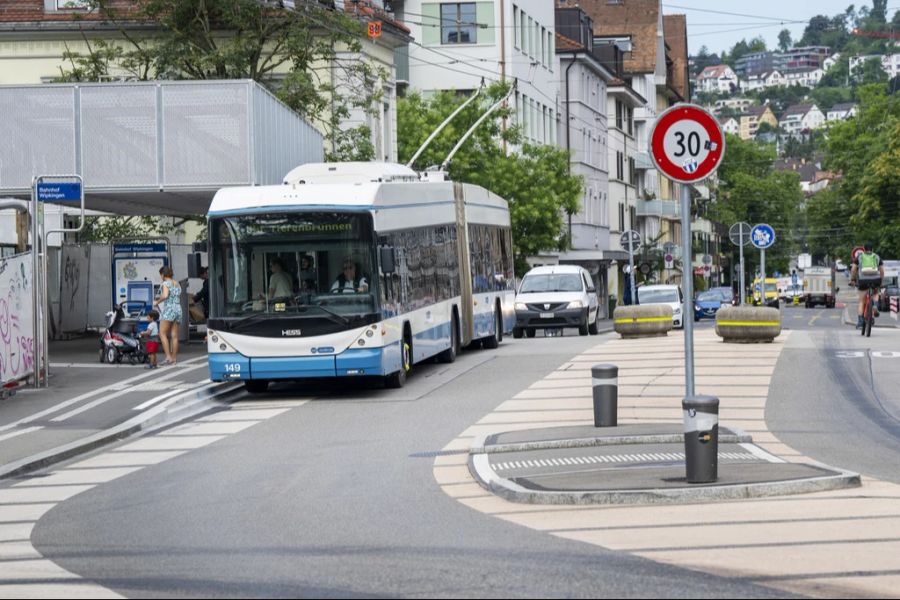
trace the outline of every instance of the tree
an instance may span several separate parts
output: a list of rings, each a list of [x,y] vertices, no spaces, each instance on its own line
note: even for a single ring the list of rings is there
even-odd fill
[[[872,57],[865,60],[862,64],[857,66],[853,71],[853,75],[855,80],[862,84],[870,84],[874,83],[887,82],[889,77],[882,65],[881,57]]]
[[[810,92],[810,97],[823,112],[827,112],[832,107],[837,104],[851,102],[854,98],[854,94],[852,89],[841,87],[817,87]]]
[[[372,67],[367,61],[352,58],[361,48],[363,25],[349,14],[312,3],[306,3],[296,10],[280,8],[277,3],[252,0],[134,0],[128,9],[121,10],[122,3],[111,0],[87,0],[87,6],[118,29],[120,40],[89,42],[87,55],[66,50],[64,56],[70,67],[61,70],[60,81],[95,81],[103,77],[120,76],[138,80],[159,79],[252,79],[267,87],[294,110],[330,133],[333,144],[332,159],[354,158],[371,159],[375,152],[357,142],[367,133],[363,129],[347,130],[340,128],[354,109],[375,111],[385,73]],[[339,55],[345,50],[350,58]]]
[[[86,217],[85,226],[77,235],[78,242],[100,242],[107,243],[116,239],[141,238],[160,236],[166,236],[179,230],[179,225],[175,225],[164,219],[148,216],[104,217]]]
[[[883,255],[900,255],[900,153],[900,104],[888,95],[884,84],[872,84],[859,87],[860,102],[858,114],[853,118],[833,124],[824,143],[826,168],[842,175],[829,194],[807,206],[808,219],[816,234],[823,235],[837,231],[846,232],[846,238],[858,242],[866,240],[874,241]],[[840,252],[846,259],[850,247],[844,247]]]
[[[519,127],[508,127],[504,130],[500,122],[510,114],[508,108],[498,110],[498,118],[485,121],[462,147],[448,167],[452,180],[479,184],[509,201],[517,270],[527,270],[526,258],[543,250],[564,249],[568,246],[565,215],[577,213],[583,190],[582,178],[569,174],[569,153],[551,145],[534,145],[523,143]],[[400,161],[407,162],[426,138],[463,101],[452,92],[441,92],[427,100],[415,92],[398,101],[398,142]],[[495,84],[489,88],[485,101],[475,101],[463,110],[432,143],[418,160],[418,167],[441,164],[451,149],[467,129],[483,114],[486,107],[504,94],[507,88],[502,84]],[[504,151],[504,142],[509,146],[521,144],[520,152]]]
[[[725,156],[717,173],[718,178],[717,201],[709,207],[709,213],[713,220],[729,226],[735,222],[744,221],[751,223],[768,223],[784,235],[779,236],[784,242],[777,245],[767,256],[767,263],[778,269],[786,269],[793,248],[790,233],[796,225],[797,212],[803,198],[798,174],[790,172],[773,172],[771,166],[776,154],[771,147],[760,145],[753,141],[745,141],[736,136],[727,135]]]
[[[779,33],[778,38],[778,44],[779,48],[782,52],[786,52],[790,48],[792,44],[792,40],[790,30],[786,29],[782,29]]]

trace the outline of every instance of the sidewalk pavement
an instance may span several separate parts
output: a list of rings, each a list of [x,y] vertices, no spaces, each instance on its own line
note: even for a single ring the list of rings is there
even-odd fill
[[[93,335],[68,341],[51,342],[49,387],[36,389],[28,385],[20,387],[11,397],[0,400],[0,478],[14,476],[51,464],[154,426],[210,408],[216,399],[234,391],[237,385],[212,383],[208,379],[205,342],[181,343],[177,365],[148,371],[143,365],[114,365],[99,363],[99,338]]]
[[[468,452],[475,442],[495,433],[551,427],[589,426],[593,422],[590,366],[605,361],[619,366],[619,425],[658,423],[676,426],[682,422],[681,399],[684,393],[683,335],[676,332],[665,338],[611,339],[561,365],[557,370],[505,402],[450,442],[433,464],[434,478],[446,493],[471,508],[517,524],[562,537],[625,552],[675,566],[746,580],[786,591],[819,596],[895,596],[900,586],[897,557],[900,553],[900,485],[863,477],[863,487],[794,496],[743,499],[712,503],[640,505],[541,505],[514,503],[489,493],[475,481],[468,468]],[[771,345],[724,345],[711,330],[695,331],[696,390],[720,398],[720,423],[750,434],[758,446],[790,464],[814,462],[777,439],[766,427],[765,413],[768,390],[777,361],[792,335],[786,331]]]

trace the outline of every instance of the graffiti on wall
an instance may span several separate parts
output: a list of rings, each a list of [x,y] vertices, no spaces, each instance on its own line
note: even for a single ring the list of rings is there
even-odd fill
[[[34,372],[35,358],[35,347],[33,335],[32,274],[31,254],[21,254],[16,256],[0,259],[0,382],[4,383],[29,376]]]

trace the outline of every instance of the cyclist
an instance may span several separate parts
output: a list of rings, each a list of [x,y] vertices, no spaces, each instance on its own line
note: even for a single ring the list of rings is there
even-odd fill
[[[871,300],[874,304],[873,313],[877,317],[879,313],[877,309],[879,294],[879,288],[884,277],[884,269],[883,260],[873,251],[874,245],[870,242],[864,245],[864,250],[853,262],[851,270],[851,285],[858,284],[858,315],[857,330],[864,325],[864,318],[863,313],[866,294],[866,289],[873,289]]]

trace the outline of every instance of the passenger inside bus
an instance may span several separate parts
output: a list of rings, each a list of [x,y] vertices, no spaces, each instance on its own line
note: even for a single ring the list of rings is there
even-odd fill
[[[268,299],[281,298],[293,298],[293,286],[291,276],[285,270],[283,261],[280,258],[276,257],[270,260],[270,270],[272,274],[269,280],[268,295]]]

